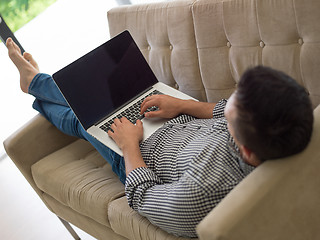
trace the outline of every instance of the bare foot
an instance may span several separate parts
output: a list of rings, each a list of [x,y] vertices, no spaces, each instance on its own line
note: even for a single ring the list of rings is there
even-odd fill
[[[19,71],[20,75],[20,86],[22,91],[26,93],[28,93],[28,89],[31,82],[35,75],[39,73],[39,68],[37,64],[34,59],[33,59],[31,54],[28,53],[24,53],[22,57],[20,48],[14,43],[14,42],[11,38],[7,38],[6,45],[8,49],[8,54],[13,63],[14,63]]]

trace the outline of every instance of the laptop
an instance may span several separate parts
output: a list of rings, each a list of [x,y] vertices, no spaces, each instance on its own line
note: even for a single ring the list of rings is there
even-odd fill
[[[144,140],[165,123],[169,119],[148,119],[140,115],[140,106],[144,98],[153,94],[165,94],[183,99],[193,99],[193,98],[165,84],[158,81],[144,57],[128,31],[124,31],[100,46],[53,74],[53,79],[76,116],[83,127],[87,132],[102,143],[123,157],[123,154],[121,150],[107,133],[114,119],[125,116],[135,124],[134,118],[142,119],[144,132]],[[137,108],[138,116],[131,113],[127,117],[128,108]],[[158,110],[154,107],[147,111]]]

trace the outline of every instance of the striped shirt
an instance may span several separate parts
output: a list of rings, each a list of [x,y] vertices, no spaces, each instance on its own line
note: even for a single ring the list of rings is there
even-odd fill
[[[199,119],[186,115],[181,115],[169,121],[140,145],[142,156],[148,168],[141,167],[130,172],[126,179],[125,190],[129,206],[147,218],[154,224],[172,234],[187,237],[197,237],[195,227],[248,173],[255,169],[242,161],[237,147],[227,128],[227,122],[224,116],[224,110],[227,100],[222,100],[214,107],[212,119]]]

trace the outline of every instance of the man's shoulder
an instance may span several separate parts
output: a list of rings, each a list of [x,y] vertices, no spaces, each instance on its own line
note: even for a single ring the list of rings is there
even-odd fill
[[[217,119],[218,118],[224,117],[224,110],[226,106],[227,102],[227,100],[225,99],[223,99],[219,101],[215,106],[213,110],[213,118]]]

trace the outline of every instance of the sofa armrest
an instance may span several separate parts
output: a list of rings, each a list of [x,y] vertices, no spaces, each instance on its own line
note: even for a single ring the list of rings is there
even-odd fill
[[[42,116],[39,114],[32,119],[10,136],[4,141],[4,147],[8,155],[31,185],[40,196],[41,191],[37,188],[33,179],[31,171],[31,166],[38,161],[44,157],[65,146],[76,140],[78,138],[65,135]]]

